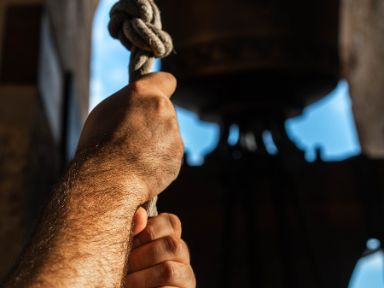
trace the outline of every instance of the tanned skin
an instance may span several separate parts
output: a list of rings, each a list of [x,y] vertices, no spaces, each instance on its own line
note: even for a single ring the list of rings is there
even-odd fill
[[[132,248],[128,262],[128,274],[125,280],[125,287],[174,287],[179,287],[192,288],[196,287],[196,283],[193,271],[190,265],[190,261],[189,252],[186,244],[181,238],[181,223],[177,216],[170,214],[160,214],[159,216],[149,219],[148,224],[145,229],[134,238]],[[143,208],[141,211],[145,214],[145,210]],[[138,226],[135,230],[140,231]]]
[[[45,288],[90,287],[115,288],[119,287],[136,288],[174,287],[191,288],[195,287],[195,280],[190,266],[188,249],[181,239],[181,226],[176,216],[164,214],[147,221],[145,210],[139,207],[163,191],[178,176],[183,156],[183,146],[179,131],[175,110],[169,98],[176,90],[176,79],[168,73],[155,73],[146,76],[108,98],[93,110],[87,120],[81,136],[76,157],[62,180],[57,186],[32,240],[16,270],[9,279],[5,287]]]

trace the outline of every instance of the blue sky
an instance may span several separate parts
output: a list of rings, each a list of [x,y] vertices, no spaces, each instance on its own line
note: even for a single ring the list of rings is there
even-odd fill
[[[348,93],[348,84],[342,80],[335,91],[320,101],[305,109],[303,115],[287,121],[286,128],[292,140],[305,151],[307,160],[313,161],[316,149],[320,146],[322,153],[322,157],[324,161],[332,160],[337,161],[360,153],[360,148],[351,110],[351,103]],[[94,22],[91,91],[90,110],[106,97],[120,89],[128,83],[128,66],[129,54],[118,41],[111,39],[106,28],[109,20],[109,10],[116,0],[101,0]],[[194,165],[202,164],[205,155],[214,149],[217,143],[219,132],[216,124],[201,122],[196,115],[181,108],[177,109],[181,132],[189,157],[188,161]],[[349,288],[383,288],[384,272],[383,253],[377,253],[358,262]]]
[[[341,81],[335,90],[326,97],[314,104],[306,108],[302,116],[288,120],[286,125],[288,133],[293,141],[300,147],[306,151],[306,158],[311,161],[315,156],[315,151],[316,147],[320,147],[322,151],[322,158],[324,161],[331,160],[335,161],[342,160],[360,153],[360,147],[352,113],[352,106],[348,91],[348,85],[346,81]]]

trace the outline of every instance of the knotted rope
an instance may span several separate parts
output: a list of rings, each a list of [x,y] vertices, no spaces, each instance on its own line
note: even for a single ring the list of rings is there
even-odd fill
[[[150,72],[154,62],[154,58],[163,58],[169,55],[173,50],[173,46],[172,39],[169,34],[162,30],[162,26],[159,8],[156,5],[153,0],[121,0],[114,5],[110,13],[109,31],[113,38],[119,39],[124,46],[131,51],[130,68],[130,76],[131,81],[135,81],[141,76]]]
[[[129,71],[131,83],[151,71],[155,58],[163,58],[169,55],[173,50],[173,44],[172,39],[169,34],[162,30],[162,23],[159,9],[153,0],[120,0],[111,8],[110,17],[109,30],[111,35],[122,43],[127,49],[131,51],[131,55]],[[156,205],[157,201],[157,197],[145,205],[149,216],[152,217],[158,215]]]

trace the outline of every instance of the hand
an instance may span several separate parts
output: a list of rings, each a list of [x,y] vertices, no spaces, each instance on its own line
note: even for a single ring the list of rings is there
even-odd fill
[[[186,244],[181,238],[181,223],[177,216],[169,214],[162,214],[147,221],[147,217],[145,209],[139,208],[134,217],[134,226],[133,233],[135,234],[133,242],[133,247],[128,262],[128,274],[125,280],[125,287],[144,288],[166,287],[195,288],[196,282],[194,274],[190,264],[189,252]]]
[[[146,189],[133,189],[139,194],[140,202],[145,202],[161,192],[176,178],[179,172],[183,155],[183,146],[179,131],[175,110],[169,98],[174,92],[176,88],[176,79],[170,74],[161,72],[147,75],[108,98],[96,107],[88,117],[81,136],[78,148],[77,157],[82,158],[91,158],[93,166],[101,170],[108,170],[108,181],[114,175],[112,182],[117,182],[123,186],[130,182],[138,182]]]
[[[189,263],[189,255],[186,247],[180,238],[181,228],[175,217],[163,215],[148,221],[146,213],[141,207],[137,212],[137,207],[165,189],[176,177],[179,171],[183,154],[183,147],[179,132],[175,110],[168,97],[176,90],[176,81],[172,75],[165,73],[157,73],[146,76],[118,92],[100,104],[89,116],[82,133],[76,157],[61,181],[53,192],[34,237],[14,273],[9,279],[6,287],[122,287],[122,282],[126,280],[130,288],[157,287],[170,284],[177,287],[192,287],[194,279]],[[129,276],[126,275],[127,257],[130,250],[132,232],[137,234],[134,247],[129,262]],[[130,229],[135,221],[136,227]]]

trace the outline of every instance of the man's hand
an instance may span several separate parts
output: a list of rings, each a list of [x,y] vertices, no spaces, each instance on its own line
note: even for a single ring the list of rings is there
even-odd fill
[[[163,191],[177,176],[179,172],[184,151],[174,107],[169,99],[176,89],[176,79],[170,74],[161,72],[145,76],[105,100],[94,109],[88,118],[82,133],[78,149],[78,156],[84,155],[97,159],[97,165],[101,166],[104,164],[115,171],[115,175],[122,175],[113,180],[124,186],[127,178],[132,183],[134,178],[146,188],[137,187],[138,195],[141,202],[145,202]]]
[[[196,288],[196,283],[195,277],[191,267],[188,247],[181,238],[181,223],[177,216],[170,214],[162,214],[147,221],[147,216],[144,209],[139,208],[135,216],[135,226],[133,230],[135,236],[133,240],[133,247],[128,262],[128,274],[125,280],[125,287],[144,288],[169,287]]]
[[[127,261],[130,251],[131,235],[140,225],[131,230],[133,219],[138,207],[165,189],[178,175],[183,155],[183,147],[179,132],[175,110],[169,98],[176,88],[176,80],[168,73],[155,73],[144,77],[113,95],[99,105],[88,118],[82,133],[76,157],[69,169],[54,191],[32,240],[17,268],[6,283],[5,287],[43,288],[48,287],[66,288],[71,287],[103,287],[108,288],[121,287],[126,276],[129,283],[148,276],[144,282],[147,287],[153,287],[160,283],[171,283],[178,287],[192,287],[181,283],[191,270],[188,264],[186,247],[182,246],[178,229],[168,230],[155,228],[165,224],[164,216],[149,221],[144,231],[137,236],[135,249],[131,254],[129,275],[125,275]],[[154,229],[168,232],[164,234],[155,233]],[[133,284],[128,287],[138,288],[142,286]]]

